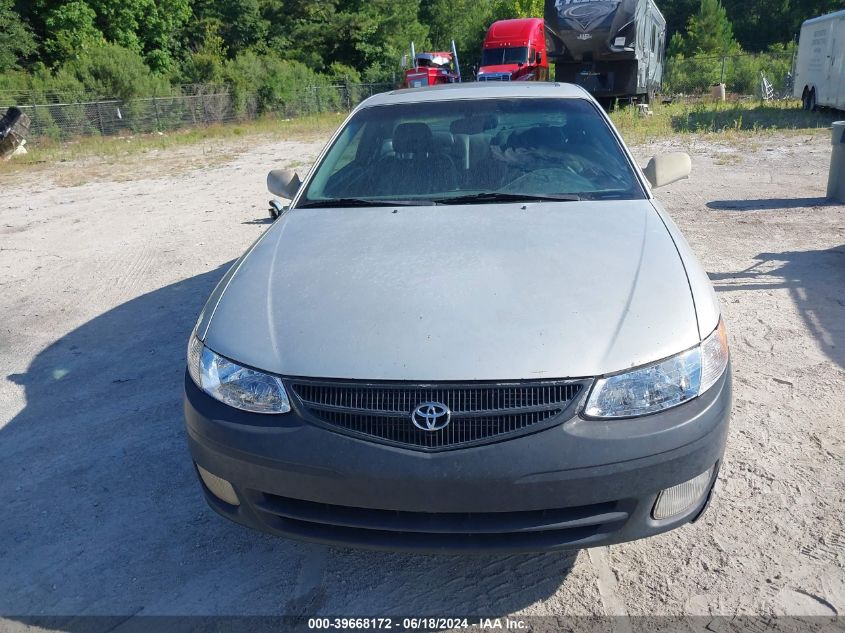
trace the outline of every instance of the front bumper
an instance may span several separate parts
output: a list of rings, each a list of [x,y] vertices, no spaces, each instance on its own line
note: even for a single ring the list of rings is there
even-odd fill
[[[632,420],[596,421],[576,417],[536,433],[481,446],[431,453],[399,448],[352,437],[307,423],[295,411],[278,417],[237,411],[205,395],[186,374],[184,406],[190,450],[195,464],[231,483],[241,502],[237,507],[223,502],[202,485],[209,505],[221,515],[248,526],[287,537],[330,544],[392,550],[442,552],[475,550],[532,551],[587,547],[628,541],[664,532],[696,519],[707,505],[724,451],[731,403],[731,369],[704,396],[665,412]],[[653,520],[651,512],[660,491],[695,477],[715,466],[707,492],[682,514],[663,520]]]

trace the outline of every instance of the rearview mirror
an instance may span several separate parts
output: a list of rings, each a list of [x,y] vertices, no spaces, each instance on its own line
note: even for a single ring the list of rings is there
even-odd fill
[[[651,184],[653,188],[658,188],[689,177],[691,170],[691,160],[689,154],[679,152],[658,155],[653,157],[643,171],[645,176]]]
[[[292,170],[272,170],[268,173],[267,180],[267,187],[270,192],[283,198],[290,199],[294,198],[302,183],[298,174]]]

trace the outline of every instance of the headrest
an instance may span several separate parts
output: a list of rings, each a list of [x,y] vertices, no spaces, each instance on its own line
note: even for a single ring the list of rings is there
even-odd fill
[[[434,148],[433,137],[431,130],[428,125],[418,122],[402,123],[395,128],[393,135],[393,150],[398,154],[421,154],[432,153]]]

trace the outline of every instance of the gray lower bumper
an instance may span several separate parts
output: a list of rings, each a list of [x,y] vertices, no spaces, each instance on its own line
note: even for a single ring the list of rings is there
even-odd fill
[[[267,426],[267,416],[254,417],[229,408],[204,394],[186,376],[185,413],[190,448],[194,461],[210,472],[231,482],[242,502],[238,507],[223,503],[204,488],[208,502],[220,514],[251,527],[289,537],[347,546],[438,552],[476,550],[529,551],[592,546],[632,540],[670,530],[697,518],[705,506],[708,494],[682,514],[659,522],[650,516],[659,491],[700,475],[721,461],[727,436],[731,397],[730,370],[719,383],[700,398],[669,411],[639,419],[598,422],[575,417],[559,425],[534,434],[477,447],[428,454],[358,439],[309,424],[293,413],[278,417],[278,426]]]

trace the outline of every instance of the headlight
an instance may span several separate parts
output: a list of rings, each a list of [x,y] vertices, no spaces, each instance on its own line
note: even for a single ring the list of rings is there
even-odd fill
[[[189,344],[187,357],[189,373],[196,384],[205,392],[214,398],[230,406],[243,410],[258,413],[276,414],[289,412],[291,408],[287,394],[281,381],[278,377],[249,368],[243,367],[205,347],[199,339],[192,335]]]
[[[712,387],[722,375],[728,365],[729,353],[724,323],[720,320],[718,328],[698,346],[665,360],[621,374],[597,380],[589,396],[584,412],[586,416],[598,418],[624,418],[646,415],[674,407],[700,395]]]

